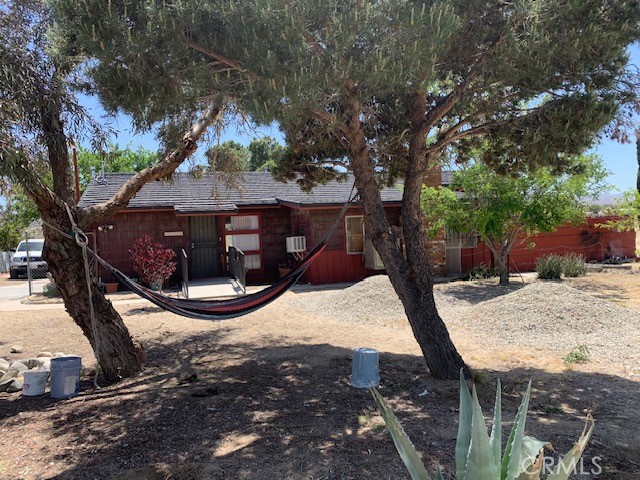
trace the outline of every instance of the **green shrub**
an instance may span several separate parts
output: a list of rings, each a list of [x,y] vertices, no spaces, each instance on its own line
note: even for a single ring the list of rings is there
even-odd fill
[[[564,269],[564,258],[556,254],[549,254],[536,259],[536,270],[539,279],[560,279]]]
[[[481,265],[475,266],[464,275],[463,280],[475,280],[486,279],[495,277],[499,276],[499,271],[495,268],[489,268],[486,264],[482,263]]]
[[[518,410],[503,453],[502,446],[501,388],[498,382],[491,433],[488,432],[475,387],[470,392],[464,379],[461,374],[460,387],[460,404],[458,434],[455,451],[456,480],[501,480],[514,479],[540,480],[543,464],[543,448],[549,446],[548,442],[541,441],[524,435],[524,430],[531,389],[530,382]],[[413,480],[432,480],[418,453],[395,415],[376,389],[371,389],[381,414],[390,432],[397,450]],[[547,478],[555,480],[567,480],[577,465],[594,428],[594,422],[591,416],[587,416],[587,421],[582,434],[574,446],[560,461]],[[439,468],[435,479],[443,480],[443,476]]]
[[[589,361],[590,353],[586,345],[579,345],[578,347],[567,354],[563,359],[565,364],[580,363],[585,363]]]
[[[563,256],[563,271],[565,277],[577,277],[586,275],[587,271],[586,260],[585,256],[581,254],[570,253]]]

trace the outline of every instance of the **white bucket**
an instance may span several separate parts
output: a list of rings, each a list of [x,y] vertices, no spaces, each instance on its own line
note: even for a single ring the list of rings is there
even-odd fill
[[[25,396],[36,396],[45,394],[46,385],[49,374],[49,372],[45,370],[42,371],[34,370],[23,372],[24,380],[22,394]]]

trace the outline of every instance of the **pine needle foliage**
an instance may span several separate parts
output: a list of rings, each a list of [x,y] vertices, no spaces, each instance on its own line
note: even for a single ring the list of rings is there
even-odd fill
[[[347,85],[356,84],[372,160],[390,183],[405,172],[408,143],[406,135],[410,117],[409,96],[418,91],[426,92],[425,111],[433,111],[453,95],[456,105],[431,126],[429,133],[435,156],[452,147],[463,159],[479,135],[491,137],[494,148],[512,158],[525,158],[528,165],[562,165],[563,154],[577,154],[593,144],[594,136],[606,127],[612,136],[624,137],[623,127],[635,105],[637,80],[628,66],[627,45],[638,39],[638,1],[579,0],[525,0],[514,2],[491,2],[484,0],[375,1],[347,0],[305,0],[297,2],[265,0],[219,1],[176,0],[171,2],[151,0],[54,0],[57,23],[55,31],[59,53],[92,59],[86,64],[96,91],[110,111],[126,110],[140,127],[151,125],[179,112],[197,109],[199,100],[223,92],[258,122],[279,121],[295,154],[281,158],[281,176],[297,171],[324,182],[336,172],[330,166],[349,165],[339,126],[350,120],[343,105]],[[518,171],[522,162],[502,163],[499,168]],[[496,152],[487,151],[484,160],[490,163]]]

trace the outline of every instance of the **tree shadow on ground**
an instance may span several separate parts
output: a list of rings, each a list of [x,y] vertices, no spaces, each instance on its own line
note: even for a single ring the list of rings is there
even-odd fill
[[[504,286],[497,285],[493,282],[489,283],[479,282],[457,282],[448,284],[444,290],[440,292],[443,295],[452,297],[457,300],[467,302],[473,305],[515,292],[526,286],[519,282],[512,282],[508,285]]]
[[[218,332],[172,338],[148,347],[150,363],[169,367],[151,367],[141,376],[61,402],[39,399],[0,400],[0,410],[5,418],[3,428],[17,427],[34,415],[46,416],[49,425],[41,453],[49,461],[64,464],[64,470],[52,479],[108,478],[133,468],[156,463],[181,464],[188,462],[213,463],[220,475],[196,478],[252,479],[409,478],[377,412],[369,392],[348,386],[352,351],[326,344],[284,345],[279,338],[272,338],[268,347],[257,347],[247,344],[224,344],[224,336]],[[587,462],[599,455],[605,473],[598,478],[627,479],[638,478],[640,467],[632,461],[640,454],[635,411],[640,384],[619,377],[572,371],[554,375],[539,369],[517,369],[506,372],[480,371],[478,393],[486,415],[491,416],[497,375],[503,382],[503,408],[505,419],[512,420],[529,379],[534,383],[527,433],[552,442],[559,452],[567,452],[581,431],[586,410],[591,410],[598,423],[596,433],[585,455]],[[436,381],[427,375],[422,357],[381,352],[381,394],[390,401],[431,471],[438,462],[452,476],[457,425],[458,381]],[[62,444],[65,448],[55,448],[52,443]]]

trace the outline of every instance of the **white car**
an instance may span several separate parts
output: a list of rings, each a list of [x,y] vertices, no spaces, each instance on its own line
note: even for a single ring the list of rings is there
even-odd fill
[[[44,239],[29,239],[27,245],[27,241],[21,241],[13,254],[10,264],[10,279],[16,279],[20,275],[27,275],[27,257],[28,259],[31,272],[38,271],[38,277],[42,277],[44,273],[48,270],[48,266],[42,257],[42,253],[44,245]]]

